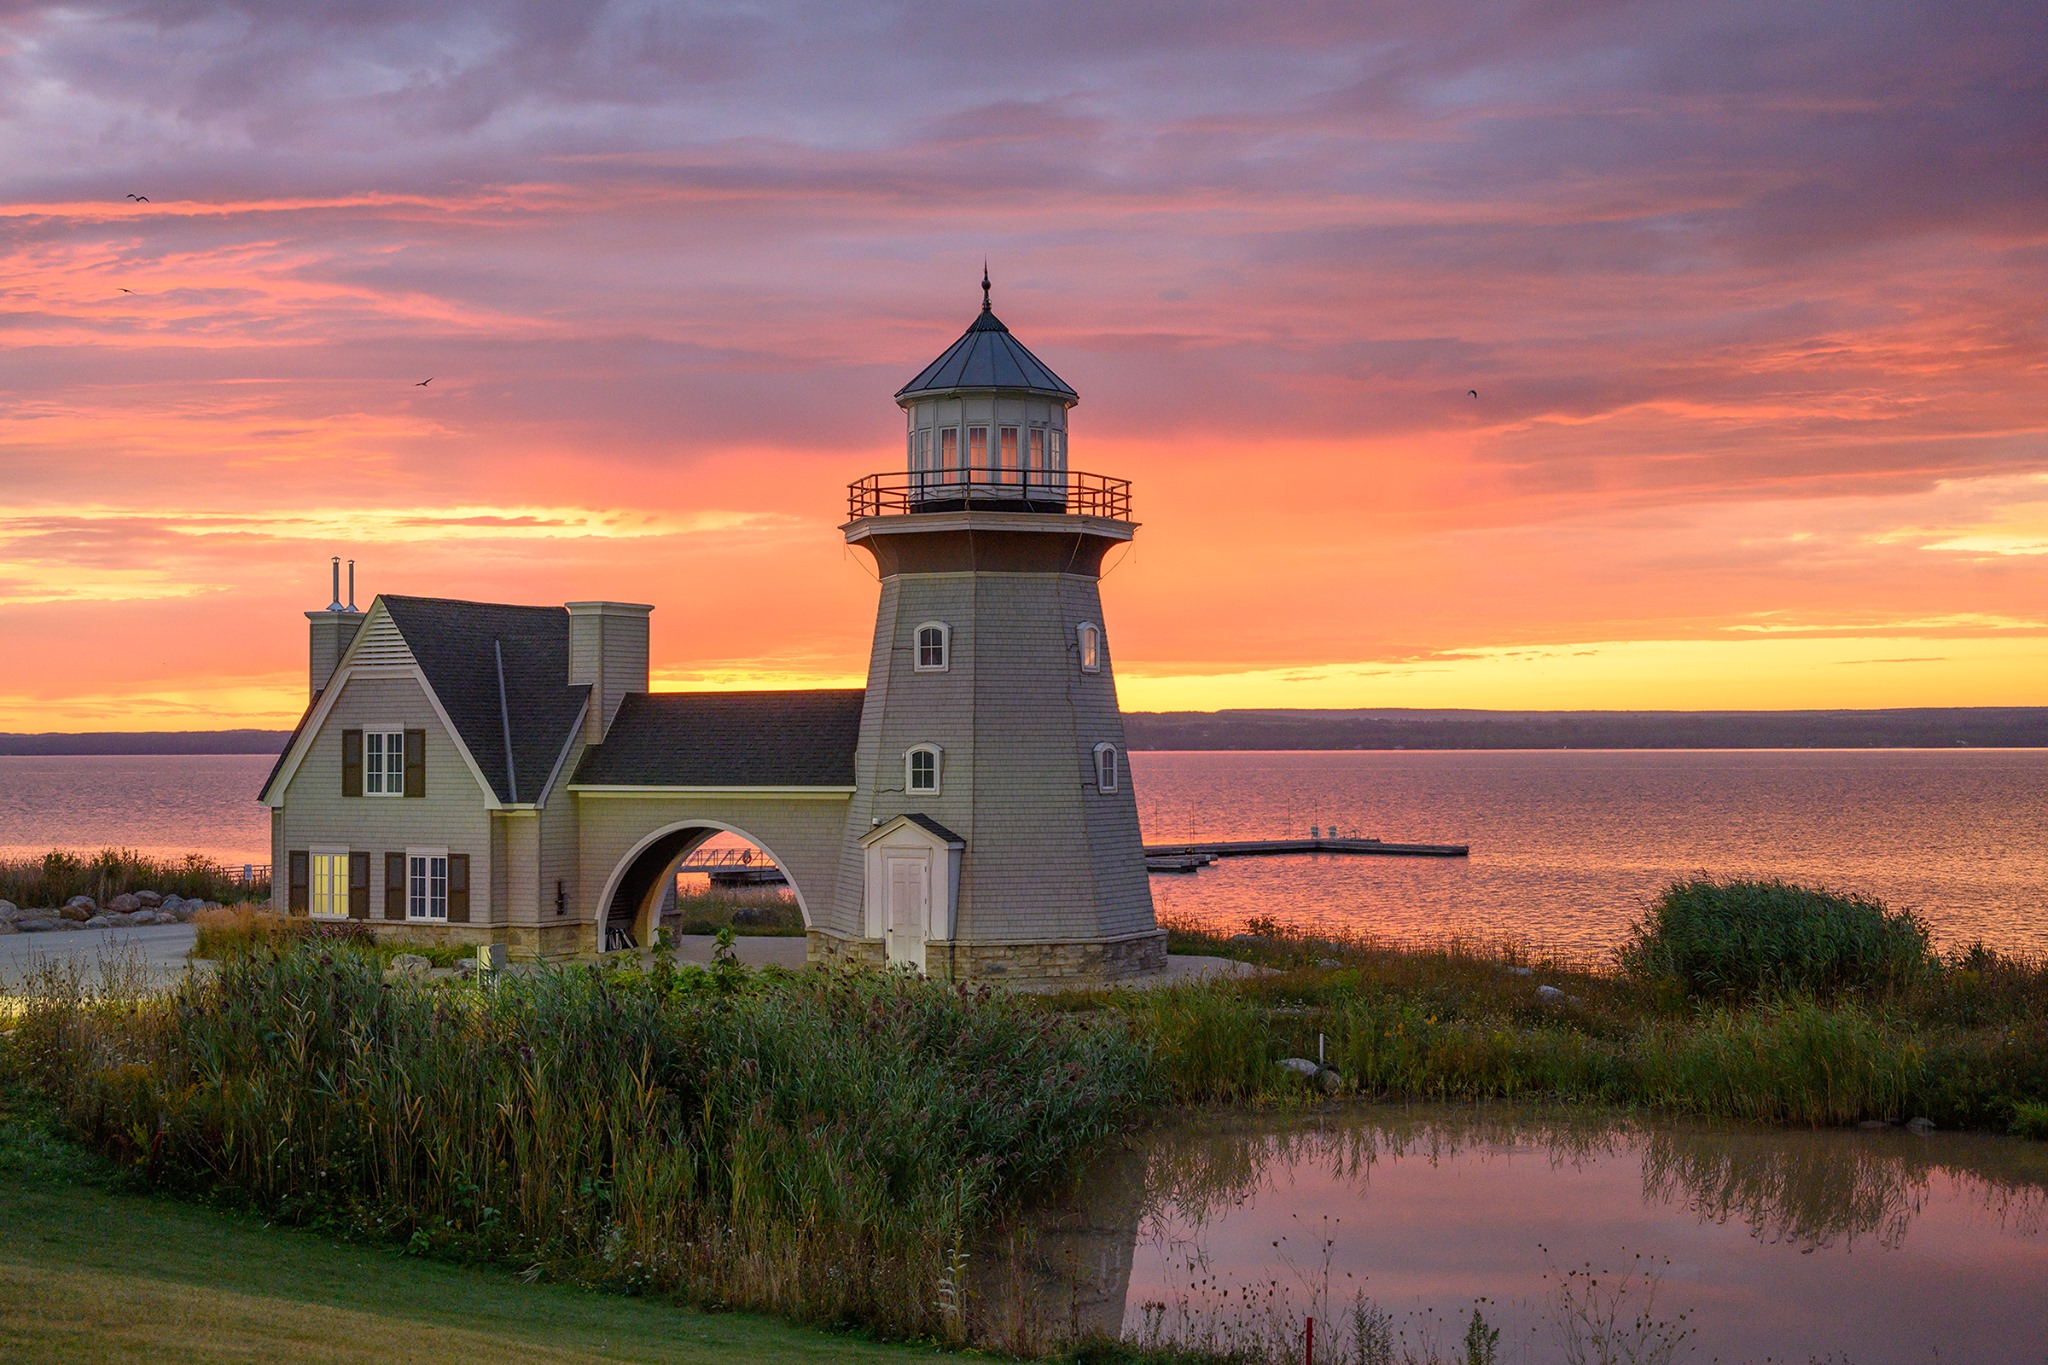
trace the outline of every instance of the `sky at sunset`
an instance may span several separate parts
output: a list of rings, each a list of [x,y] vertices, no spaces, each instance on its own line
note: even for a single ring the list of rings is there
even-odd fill
[[[872,564],[839,537],[849,480],[903,463],[902,419],[890,396],[973,320],[986,255],[998,315],[1079,393],[1071,464],[1133,480],[1139,535],[1103,583],[1124,707],[1749,708],[2048,704],[2048,5],[1972,3],[739,5],[153,0],[51,6],[0,0],[0,731],[289,726],[305,701],[305,610],[326,605],[329,555],[356,557],[363,603],[378,591],[540,603],[602,597],[653,602],[656,687],[858,685],[874,616]]]

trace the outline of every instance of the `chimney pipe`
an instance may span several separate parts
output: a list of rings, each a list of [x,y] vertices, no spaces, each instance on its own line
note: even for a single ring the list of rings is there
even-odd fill
[[[355,562],[351,557],[349,561],[348,574],[348,603],[347,610],[352,613],[359,611],[355,602]]]
[[[340,564],[340,556],[334,556],[331,561],[332,575],[332,600],[327,610],[333,612],[344,611],[341,599]]]

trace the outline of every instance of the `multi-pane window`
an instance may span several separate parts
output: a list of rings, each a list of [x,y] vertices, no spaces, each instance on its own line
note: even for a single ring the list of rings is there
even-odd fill
[[[957,473],[959,466],[959,432],[957,428],[948,427],[940,430],[940,457],[939,468],[950,474]]]
[[[407,913],[410,919],[446,920],[448,903],[448,859],[443,854],[410,854],[408,860]]]
[[[346,917],[348,913],[348,854],[313,852],[310,859],[309,913],[313,916]]]
[[[1105,743],[1095,746],[1094,755],[1096,770],[1096,784],[1099,792],[1117,792],[1119,775],[1119,753],[1114,745]]]
[[[916,633],[915,660],[915,671],[946,671],[949,664],[949,628],[942,623],[933,622],[920,625]]]
[[[999,429],[998,466],[997,483],[1017,483],[1020,470],[1019,427],[1005,426]]]
[[[967,430],[967,466],[970,472],[969,482],[974,482],[974,473],[988,470],[989,464],[989,429],[985,426],[969,426]],[[986,480],[985,471],[981,477]]]
[[[1101,630],[1093,623],[1084,623],[1077,629],[1080,670],[1087,673],[1101,672],[1102,663]]]
[[[906,788],[908,792],[918,794],[935,794],[939,791],[940,755],[936,746],[925,745],[913,748],[906,754]]]
[[[1062,430],[1055,428],[1047,431],[1048,449],[1048,469],[1055,477],[1049,481],[1063,483],[1066,470],[1066,433]]]
[[[1028,432],[1028,445],[1025,465],[1028,481],[1035,484],[1045,484],[1046,462],[1045,427],[1031,427]]]
[[[363,790],[368,795],[402,796],[404,792],[405,756],[403,730],[388,731],[367,731],[364,736],[364,753]]]

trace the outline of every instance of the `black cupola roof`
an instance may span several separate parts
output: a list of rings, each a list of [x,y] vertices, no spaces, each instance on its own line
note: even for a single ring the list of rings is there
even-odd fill
[[[992,312],[986,270],[983,278],[984,300],[980,314],[961,337],[895,395],[897,401],[966,390],[1000,390],[1041,395],[1073,404],[1079,395],[1029,351]]]

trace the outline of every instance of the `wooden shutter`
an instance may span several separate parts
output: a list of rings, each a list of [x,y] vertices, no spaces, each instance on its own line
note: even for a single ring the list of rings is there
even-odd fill
[[[353,919],[368,919],[370,899],[370,855],[366,852],[352,852],[349,857],[348,914]]]
[[[447,917],[449,923],[468,923],[470,918],[469,871],[469,854],[450,854],[447,859]]]
[[[342,793],[344,797],[361,797],[364,789],[363,772],[364,738],[362,729],[347,729],[342,732]]]
[[[425,796],[425,745],[426,731],[422,729],[407,729],[404,733],[405,765],[404,774],[404,796],[410,798]]]
[[[406,882],[407,878],[407,855],[401,852],[386,852],[385,857],[384,917],[388,920],[404,920],[407,916]]]
[[[310,867],[309,852],[302,850],[293,850],[288,853],[288,913],[305,914],[309,912],[309,879]]]

